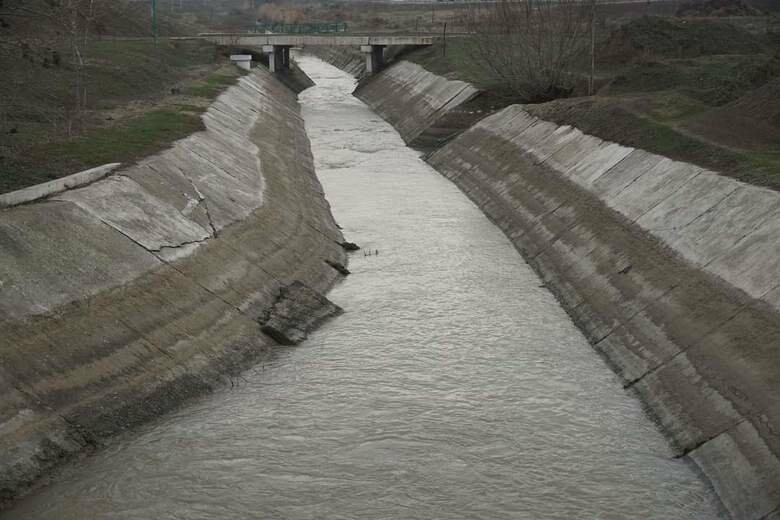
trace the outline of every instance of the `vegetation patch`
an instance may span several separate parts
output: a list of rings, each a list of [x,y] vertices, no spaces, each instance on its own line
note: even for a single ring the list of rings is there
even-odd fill
[[[223,90],[227,87],[235,83],[236,79],[236,74],[215,73],[203,80],[190,85],[183,89],[182,93],[186,95],[208,98],[214,98]]]
[[[767,48],[766,43],[760,37],[726,21],[707,19],[680,19],[672,17],[642,17],[630,21],[613,32],[600,47],[599,56],[603,63],[628,63],[644,57],[652,56],[656,58],[681,59],[709,55],[736,54],[752,54],[764,52]]]
[[[72,139],[39,144],[30,147],[27,152],[38,160],[20,162],[5,170],[0,180],[0,191],[10,191],[21,186],[45,182],[73,172],[112,162],[129,162],[153,153],[174,141],[201,129],[200,108],[192,106],[190,110],[156,110],[131,118],[116,126],[90,130]],[[194,113],[193,108],[199,111]]]
[[[780,45],[765,18],[743,17],[737,25],[734,19],[681,18],[669,17],[636,17],[608,31],[605,21],[597,21],[596,64],[594,81],[595,95],[587,96],[587,79],[590,60],[587,54],[572,68],[572,74],[579,76],[570,93],[559,91],[560,99],[534,104],[534,100],[515,91],[501,78],[480,64],[470,52],[471,37],[456,38],[425,48],[411,51],[402,57],[440,75],[469,82],[486,91],[493,110],[511,103],[523,103],[528,111],[544,119],[573,126],[598,137],[696,164],[755,184],[780,190]]]
[[[673,124],[673,120],[662,121],[631,111],[629,101],[616,102],[615,98],[594,97],[562,100],[536,105],[527,105],[526,109],[535,116],[561,124],[573,125],[585,132],[624,145],[643,149],[681,161],[691,162],[712,170],[721,172],[746,182],[780,190],[780,151],[757,152],[726,147],[706,140],[697,135],[682,130]]]
[[[86,54],[87,64],[81,77],[87,105],[76,109],[73,93],[78,72],[68,61],[57,66],[6,55],[1,61],[12,66],[0,88],[5,103],[0,106],[0,192],[10,191],[71,174],[81,170],[111,162],[131,163],[157,151],[201,128],[200,115],[214,98],[243,74],[241,70],[225,63],[214,45],[198,40],[162,40],[156,44],[150,40],[96,40],[89,43]]]

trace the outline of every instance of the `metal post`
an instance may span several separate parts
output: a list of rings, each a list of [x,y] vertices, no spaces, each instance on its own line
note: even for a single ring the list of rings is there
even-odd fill
[[[442,46],[442,56],[446,56],[446,35],[447,23],[446,21],[443,25]]]
[[[151,6],[152,26],[153,36],[156,44],[158,40],[157,17],[157,0],[151,0]]]
[[[591,31],[590,52],[591,56],[590,71],[588,86],[588,95],[592,96],[594,92],[595,55],[595,30],[596,8],[596,0],[592,0],[591,11]]]

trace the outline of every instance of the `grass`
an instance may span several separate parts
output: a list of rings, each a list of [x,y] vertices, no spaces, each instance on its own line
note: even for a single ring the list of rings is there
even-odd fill
[[[417,63],[435,74],[452,77],[453,76],[482,88],[500,88],[501,81],[496,77],[491,75],[481,67],[477,66],[469,51],[471,44],[469,37],[448,38],[445,48],[439,40],[433,45],[416,50],[404,56],[404,59]]]
[[[88,166],[116,162],[123,158],[143,156],[156,150],[161,143],[169,143],[203,128],[199,115],[188,111],[162,110],[155,110],[130,119],[122,125],[109,128],[89,131],[73,140],[43,146],[41,152],[47,154],[54,155],[64,161]]]
[[[7,191],[57,178],[65,174],[112,162],[129,162],[157,151],[174,141],[201,129],[202,125],[199,115],[189,108],[185,111],[172,109],[154,110],[129,119],[117,126],[90,130],[73,139],[39,144],[29,148],[27,152],[40,160],[18,163],[15,168],[3,172],[0,178],[0,192]]]
[[[216,46],[200,41],[162,41],[156,45],[150,41],[107,40],[93,42],[88,52],[87,89],[90,103],[80,132],[74,137],[66,138],[56,117],[71,100],[74,72],[67,67],[47,68],[34,63],[17,63],[0,89],[12,102],[0,108],[0,192],[9,191],[67,175],[88,168],[111,162],[130,163],[167,147],[174,141],[202,128],[200,115],[214,98],[242,75],[242,71],[216,59]],[[15,84],[31,86],[26,89],[13,88]],[[170,89],[177,89],[182,93],[173,95]]]
[[[578,100],[564,100],[538,105],[527,105],[527,109],[536,116],[562,124],[571,124],[590,134],[629,146],[643,149],[677,160],[691,162],[706,168],[723,173],[748,183],[780,190],[780,151],[768,151],[756,152],[726,148],[680,131],[674,126],[679,119],[675,117],[657,120],[645,114],[637,114],[627,109],[628,103],[621,103],[617,98],[599,97],[582,102]]]
[[[214,98],[223,90],[227,87],[235,83],[236,79],[236,74],[231,74],[215,73],[203,80],[188,86],[183,89],[183,94],[191,96],[210,98]]]
[[[733,55],[703,56],[696,58],[676,60],[650,61],[631,65],[616,74],[609,88],[610,93],[618,94],[642,92],[652,92],[674,89],[709,106],[719,106],[738,98],[747,91],[757,88],[776,76],[780,74],[780,58],[764,54],[756,55]]]
[[[592,135],[712,169],[750,183],[780,189],[780,147],[766,143],[780,142],[780,117],[771,94],[754,94],[780,77],[780,54],[769,39],[719,20],[685,20],[649,17],[634,20],[605,35],[599,46],[596,76],[597,96],[585,97],[584,82],[575,89],[576,97],[539,104],[526,104],[526,109],[543,119],[575,126]],[[469,54],[469,39],[464,37],[448,39],[445,53],[440,43],[406,53],[401,58],[417,63],[433,73],[470,82],[504,105],[520,101],[490,72],[478,66]],[[749,106],[740,104],[749,99],[762,100]]]

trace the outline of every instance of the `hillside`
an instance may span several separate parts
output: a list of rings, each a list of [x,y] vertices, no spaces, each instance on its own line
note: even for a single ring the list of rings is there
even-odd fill
[[[68,12],[51,12],[37,18],[31,14],[44,10],[47,4],[42,0],[23,2],[6,0],[0,8],[0,66],[4,72],[0,92],[0,193],[52,179],[107,162],[130,162],[166,146],[171,142],[200,128],[199,114],[223,87],[235,81],[240,72],[227,64],[214,45],[197,40],[136,39],[148,36],[149,10],[134,2],[100,2],[105,9],[92,23],[79,26],[78,39],[66,33]],[[160,32],[182,34],[198,29],[188,26],[191,17],[160,16]]]
[[[602,34],[597,46],[596,59],[595,96],[586,96],[586,68],[571,97],[538,104],[527,104],[526,109],[539,117],[562,124],[571,124],[590,134],[714,169],[748,182],[780,189],[780,129],[778,111],[780,71],[780,40],[774,31],[780,28],[767,17],[713,18],[638,17],[627,20],[602,20],[599,24]],[[411,51],[405,58],[418,63],[435,73],[471,82],[487,91],[495,107],[513,103],[525,103],[471,59],[468,52],[468,38],[453,39],[447,43],[446,51],[439,46]]]

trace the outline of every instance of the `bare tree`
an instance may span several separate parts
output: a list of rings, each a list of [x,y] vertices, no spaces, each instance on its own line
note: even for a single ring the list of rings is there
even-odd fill
[[[467,50],[472,64],[485,73],[505,84],[526,102],[539,102],[566,96],[572,92],[576,80],[575,69],[587,55],[591,33],[593,0],[532,0],[518,1],[500,0],[493,3],[468,10],[463,23],[474,36]]]

